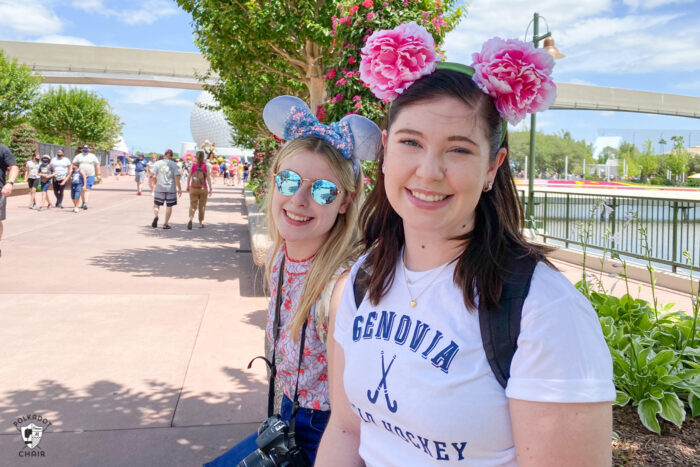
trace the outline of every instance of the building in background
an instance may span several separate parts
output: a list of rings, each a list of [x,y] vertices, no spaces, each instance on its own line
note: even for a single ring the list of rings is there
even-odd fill
[[[183,143],[181,155],[183,155],[187,152],[193,152],[204,145],[205,141],[216,144],[215,153],[219,156],[229,157],[232,156],[237,156],[242,160],[252,161],[253,150],[240,148],[233,145],[231,138],[233,131],[226,121],[223,111],[219,110],[217,112],[206,107],[213,107],[218,104],[213,95],[205,90],[197,99],[192,109],[190,117],[190,127],[194,143]]]

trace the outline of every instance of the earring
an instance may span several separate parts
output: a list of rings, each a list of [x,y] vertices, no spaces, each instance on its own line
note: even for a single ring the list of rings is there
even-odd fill
[[[487,187],[482,191],[487,192],[488,192],[492,190],[493,186],[493,182],[489,181]]]
[[[385,173],[385,166],[383,163],[381,167],[381,172],[384,173]]]

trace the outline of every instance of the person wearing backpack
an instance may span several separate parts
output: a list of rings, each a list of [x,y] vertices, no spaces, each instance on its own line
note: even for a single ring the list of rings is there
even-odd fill
[[[192,166],[187,182],[187,188],[190,198],[189,220],[187,226],[190,231],[192,228],[195,211],[198,211],[199,227],[204,228],[203,222],[206,208],[207,199],[212,193],[212,189],[211,172],[208,168],[204,159],[205,155],[203,150],[196,151],[196,159]]]
[[[328,343],[332,414],[314,465],[340,467],[353,465],[394,466],[462,465],[477,466],[609,466],[611,461],[612,402],[616,398],[611,359],[597,315],[588,300],[545,259],[546,249],[528,242],[522,234],[523,216],[508,158],[507,122],[514,124],[529,112],[544,111],[554,100],[555,87],[549,76],[554,62],[545,52],[521,41],[494,39],[487,42],[472,67],[441,61],[430,34],[415,23],[373,33],[363,51],[360,77],[379,98],[391,101],[378,164],[377,182],[359,216],[365,253],[353,267],[341,296],[334,295]],[[402,47],[401,52],[392,50],[392,43]]]

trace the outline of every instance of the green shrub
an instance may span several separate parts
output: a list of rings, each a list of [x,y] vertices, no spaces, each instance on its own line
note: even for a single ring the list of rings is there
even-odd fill
[[[38,150],[36,130],[27,124],[22,124],[14,129],[11,134],[9,147],[16,159],[18,167],[24,167],[26,161],[32,157]]]
[[[664,186],[671,186],[672,182],[664,177],[655,176],[650,179],[650,181],[651,185]]]

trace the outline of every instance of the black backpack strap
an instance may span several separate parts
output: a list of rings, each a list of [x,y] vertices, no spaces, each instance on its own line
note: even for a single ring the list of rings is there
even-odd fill
[[[520,331],[522,308],[529,291],[531,281],[537,261],[530,257],[515,258],[509,268],[509,272],[504,282],[500,301],[495,309],[487,310],[485,304],[480,300],[478,312],[482,339],[485,352],[491,368],[496,378],[503,388],[506,387],[510,374],[511,361],[517,349],[517,342]]]
[[[353,282],[353,289],[356,306],[357,309],[362,302],[366,293],[368,287],[365,279],[368,275],[367,271],[362,267],[360,267]]]

